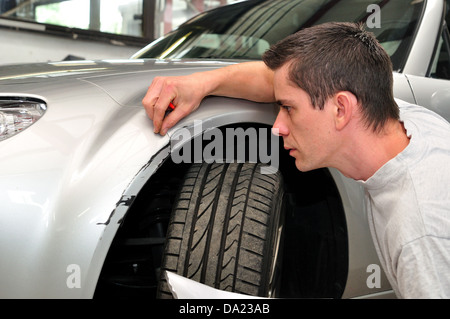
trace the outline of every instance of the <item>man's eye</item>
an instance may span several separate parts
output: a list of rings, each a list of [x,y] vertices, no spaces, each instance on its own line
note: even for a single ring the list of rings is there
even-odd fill
[[[287,111],[289,114],[291,110],[291,107],[290,106],[282,105],[281,107]]]

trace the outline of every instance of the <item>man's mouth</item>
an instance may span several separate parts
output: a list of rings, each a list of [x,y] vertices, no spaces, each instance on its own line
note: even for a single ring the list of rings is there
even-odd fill
[[[284,146],[284,148],[288,151],[290,156],[292,156],[292,154],[295,150],[296,149],[288,146]]]

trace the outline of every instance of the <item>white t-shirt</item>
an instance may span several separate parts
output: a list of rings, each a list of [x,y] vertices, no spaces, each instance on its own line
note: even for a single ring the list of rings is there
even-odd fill
[[[386,274],[397,296],[401,298],[450,298],[450,124],[440,116],[422,107],[397,100],[400,108],[400,116],[411,142],[401,153],[387,163],[366,181],[357,181],[365,187],[370,229],[377,251]]]

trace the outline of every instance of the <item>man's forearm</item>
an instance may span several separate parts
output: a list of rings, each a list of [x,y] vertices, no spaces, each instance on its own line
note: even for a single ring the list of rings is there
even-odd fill
[[[247,62],[229,66],[216,70],[205,72],[202,76],[206,77],[205,86],[205,95],[214,95],[245,99],[260,102],[271,102],[275,101],[273,85],[273,71],[268,68],[263,62]]]

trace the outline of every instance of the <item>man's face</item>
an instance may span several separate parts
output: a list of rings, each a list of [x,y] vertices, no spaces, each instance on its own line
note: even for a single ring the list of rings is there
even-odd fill
[[[274,87],[275,97],[280,105],[280,110],[273,127],[278,135],[283,137],[285,149],[289,150],[289,154],[295,158],[296,167],[301,171],[307,171],[318,168],[330,166],[332,158],[329,157],[334,153],[337,146],[333,138],[334,127],[333,124],[332,108],[327,101],[323,110],[314,108],[311,102],[309,95],[289,80],[288,75],[288,63],[274,72]]]

